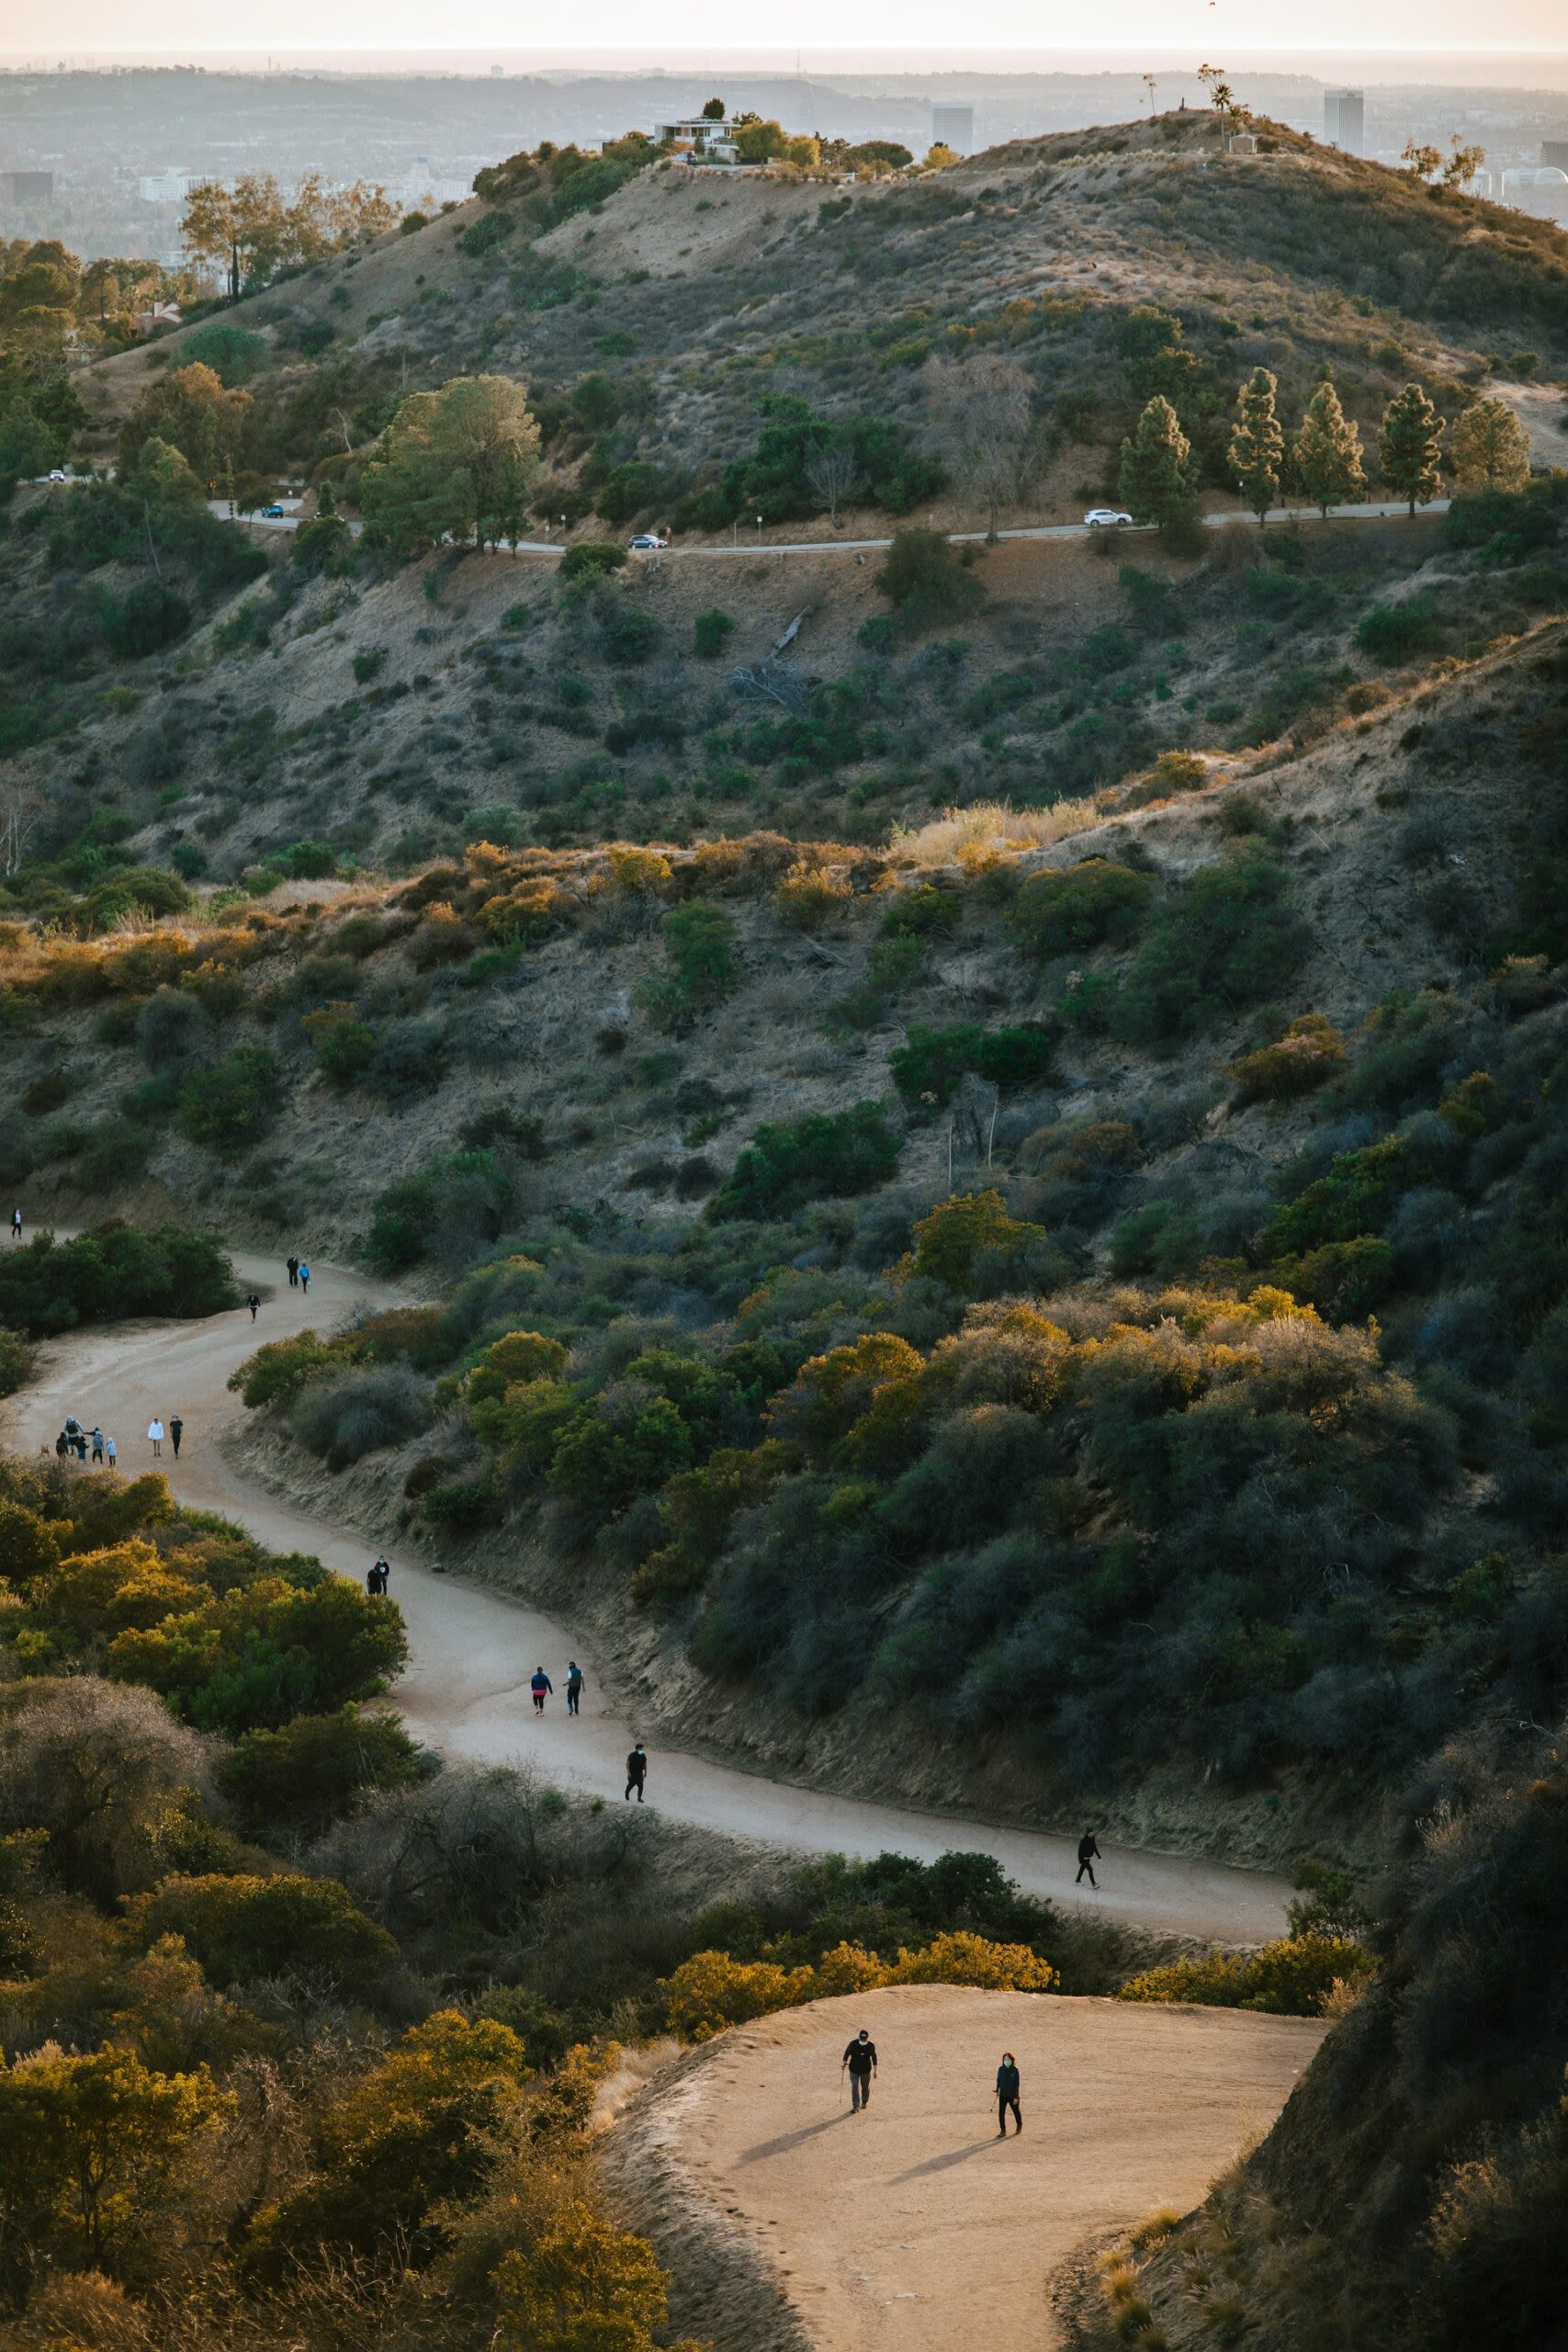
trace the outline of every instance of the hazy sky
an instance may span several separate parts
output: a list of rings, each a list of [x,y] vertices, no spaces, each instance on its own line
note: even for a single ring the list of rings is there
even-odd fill
[[[725,0],[674,0],[655,11],[635,0],[599,0],[590,17],[564,23],[558,11],[518,7],[513,0],[449,0],[438,9],[421,0],[56,0],[48,10],[25,10],[20,0],[0,5],[0,52],[17,55],[321,49],[553,49],[580,30],[598,47],[650,56],[661,41],[673,51],[723,51],[802,43],[824,71],[835,48],[876,46],[888,51],[963,44],[971,56],[990,50],[1150,47],[1164,54],[1189,47],[1223,59],[1268,49],[1300,49],[1304,35],[1314,49],[1462,49],[1560,51],[1568,46],[1568,8],[1562,0],[1496,0],[1482,11],[1470,0],[1314,0],[1310,11],[1271,0],[1121,0],[1087,11],[1078,0],[977,0],[959,10],[948,0],[798,0],[785,20],[773,8]]]

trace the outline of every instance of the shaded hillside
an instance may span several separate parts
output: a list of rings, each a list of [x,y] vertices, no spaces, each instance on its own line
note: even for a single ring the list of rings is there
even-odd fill
[[[451,1419],[393,1461],[434,1542],[495,1524],[535,1528],[622,1622],[629,1592],[672,1706],[702,1686],[730,1739],[800,1736],[817,1769],[865,1770],[898,1724],[924,1725],[908,1788],[1015,1787],[1021,1750],[1080,1785],[1185,1760],[1287,1804],[1382,1784],[1478,1703],[1549,1704],[1555,1604],[1541,1563],[1564,1477],[1554,1386],[1563,1283],[1558,1170],[1563,647],[1553,626],[1331,731],[1302,756],[1158,770],[1103,805],[1043,820],[942,825],[882,854],[764,836],[677,854],[473,851],[398,889],[78,944],[16,936],[5,968],[12,1051],[33,1105],[7,1162],[11,1185],[120,1196],[132,1169],[216,1220],[463,1280],[407,1342]],[[284,1385],[339,1381],[298,1428],[334,1464],[412,1425],[355,1419],[353,1346],[290,1369]],[[514,1330],[536,1333],[514,1365],[487,1351]]]
[[[1560,1743],[1539,1725],[1497,1746],[1447,1749],[1411,1792],[1401,1859],[1385,1889],[1384,1967],[1319,2053],[1263,2146],[1231,2170],[1153,2256],[1108,2274],[1111,2295],[1081,2312],[1075,2346],[1212,2346],[1246,2341],[1265,2352],[1336,2352],[1346,2343],[1392,2352],[1556,2352],[1565,2340],[1562,2307],[1568,2275],[1561,2221],[1568,2181],[1562,2052],[1568,2002],[1562,1959],[1568,1799]]]

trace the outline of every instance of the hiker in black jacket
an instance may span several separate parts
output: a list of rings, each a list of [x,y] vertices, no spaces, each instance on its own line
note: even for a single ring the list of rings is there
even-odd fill
[[[858,2034],[846,2047],[841,2063],[841,2072],[848,2069],[852,2093],[852,2110],[858,2112],[868,2107],[873,2076],[877,2069],[877,2054],[875,2046],[865,2029],[861,2029]]]
[[[638,1804],[644,1802],[644,1788],[648,1760],[643,1743],[639,1740],[626,1758],[626,1782],[625,1795],[628,1801],[635,1789]]]
[[[998,2137],[1007,2137],[1007,2115],[1010,2108],[1014,2118],[1017,2131],[1021,2133],[1021,2074],[1013,2053],[1006,2052],[997,2073],[996,2085],[998,2112]]]
[[[1094,1861],[1102,1858],[1093,1831],[1086,1831],[1078,1842],[1077,1852],[1078,1866],[1075,1884],[1080,1883],[1087,1871],[1091,1888],[1098,1890],[1098,1884],[1093,1867]]]

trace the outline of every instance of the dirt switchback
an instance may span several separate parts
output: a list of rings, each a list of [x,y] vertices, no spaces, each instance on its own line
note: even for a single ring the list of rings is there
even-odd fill
[[[1039,2352],[1062,2341],[1048,2297],[1051,2275],[1084,2239],[1125,2227],[1160,2205],[1185,2210],[1278,2113],[1327,2029],[1318,2020],[924,1985],[819,2002],[725,2032],[678,2074],[654,2081],[616,2126],[605,2152],[605,2175],[623,2222],[649,2233],[673,2274],[678,2324],[720,2329],[718,2340],[830,2352],[949,2352],[964,2342],[1005,2342],[1012,2352]],[[868,2112],[853,2116],[839,2066],[845,2042],[864,2024],[878,2047],[879,2067]],[[995,2070],[1008,2049],[1021,2067],[1023,2133],[998,2139]]]

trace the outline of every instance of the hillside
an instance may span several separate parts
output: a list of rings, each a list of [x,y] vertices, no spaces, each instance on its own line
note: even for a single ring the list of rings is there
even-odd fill
[[[1238,382],[1259,363],[1278,376],[1280,415],[1292,427],[1325,368],[1370,454],[1388,397],[1415,374],[1450,421],[1492,387],[1525,410],[1540,463],[1554,451],[1566,242],[1558,232],[1264,129],[1260,153],[1223,155],[1212,118],[1175,116],[1146,125],[1005,149],[936,175],[842,186],[601,163],[563,182],[522,158],[487,176],[492,197],[342,257],[80,376],[94,452],[204,349],[231,374],[236,476],[326,480],[348,503],[400,400],[469,368],[522,379],[545,436],[533,527],[593,539],[673,517],[680,554],[567,591],[552,559],[438,555],[407,567],[332,531],[255,537],[106,488],[18,495],[0,554],[0,635],[9,657],[0,740],[41,802],[35,857],[78,843],[89,797],[118,837],[103,853],[226,880],[296,852],[407,867],[484,832],[504,842],[684,839],[748,824],[871,843],[938,807],[1003,795],[1026,806],[1104,786],[1168,749],[1225,750],[1314,732],[1380,688],[1385,666],[1481,641],[1563,601],[1547,524],[1503,568],[1434,545],[1430,523],[1316,526],[1175,554],[1145,534],[1112,547],[1020,543],[987,552],[910,604],[889,602],[877,557],[722,558],[724,544],[835,536],[809,475],[814,436],[837,433],[855,466],[840,519],[847,536],[983,524],[984,505],[948,479],[926,362],[990,355],[1023,368],[1032,404],[1023,467],[1002,523],[1069,520],[1113,490],[1120,443],[1152,392],[1175,399],[1208,506],[1235,503],[1225,449]],[[1357,640],[1372,608],[1415,596],[1424,617],[1413,636]],[[798,617],[779,676],[766,664]],[[235,591],[266,560],[265,585]]]
[[[659,1711],[789,1770],[1015,1813],[1047,1759],[1055,1806],[1092,1786],[1130,1831],[1276,1857],[1317,1836],[1376,1845],[1365,1803],[1480,1703],[1551,1704],[1540,1559],[1562,1472],[1551,1393],[1560,1282],[1554,1203],[1563,632],[1551,624],[1332,730],[1304,752],[1181,768],[1031,826],[981,814],[876,853],[759,836],[684,852],[509,853],[489,846],[407,885],[74,945],[15,935],[4,971],[25,1113],[6,1173],[34,1203],[173,1198],[222,1226],[459,1283],[451,1304],[392,1344],[412,1361],[352,1440],[302,1404],[292,1426],[330,1465],[391,1446],[366,1467],[437,1549],[532,1532],[524,1577],[594,1595],[606,1634],[657,1683]],[[1313,1303],[1325,1335],[1317,1370],[1269,1389],[1264,1421],[1201,1470],[1218,1401],[1179,1439],[1181,1399],[1207,1390],[1259,1283]],[[1151,1409],[1089,1372],[1110,1326],[1158,1328],[1173,1313],[1193,1343],[1157,1458],[1123,1451]],[[852,1377],[841,1404],[813,1406],[801,1365],[837,1347]],[[286,1374],[357,1391],[353,1344]],[[835,1585],[875,1529],[877,1581],[850,1602]],[[1066,1641],[1082,1654],[1083,1683],[1028,1670]],[[514,1328],[544,1334],[510,1374],[489,1343]],[[985,1571],[957,1619],[946,1595],[959,1558]],[[663,1400],[626,1461],[615,1431],[649,1400]],[[1010,1370],[1007,1300],[1036,1301]],[[1316,1564],[1330,1554],[1360,1598],[1347,1610]],[[1261,1464],[1300,1453],[1286,1500]],[[948,1195],[978,1196],[968,1226],[942,1224]],[[942,1644],[950,1693],[931,1687],[931,1643]]]

